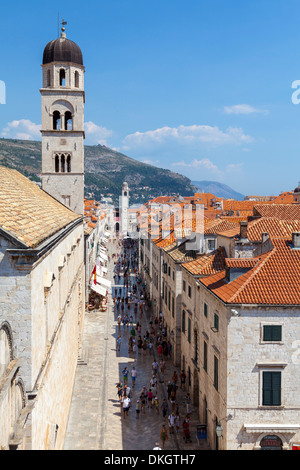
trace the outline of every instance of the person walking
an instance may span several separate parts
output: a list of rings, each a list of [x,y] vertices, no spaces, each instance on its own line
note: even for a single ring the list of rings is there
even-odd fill
[[[136,402],[136,419],[139,419],[139,417],[141,409],[141,404],[139,398]]]
[[[186,406],[186,410],[187,414],[190,414],[191,400],[190,393],[187,393],[187,394],[185,398]]]
[[[157,373],[158,367],[158,363],[154,357],[154,360],[152,364],[152,370],[154,375],[158,374]]]
[[[175,413],[173,412],[169,415],[168,419],[170,434],[173,434],[174,433],[175,421]]]
[[[160,437],[162,444],[162,450],[164,450],[165,443],[168,439],[168,436],[167,431],[165,425],[162,425],[161,431],[160,433]]]
[[[127,385],[128,377],[128,370],[126,366],[122,371],[123,377],[124,386],[126,383]]]
[[[133,367],[131,373],[132,384],[132,388],[134,389],[137,375],[137,371],[136,371],[135,367]]]
[[[128,412],[130,408],[131,404],[131,401],[129,397],[125,395],[123,401],[123,414],[124,420],[127,415],[128,417]]]
[[[168,404],[166,400],[167,399],[164,399],[162,404],[161,407],[164,420],[165,419],[167,414],[168,408]]]
[[[122,339],[120,335],[119,335],[117,339],[116,349],[117,353],[118,351],[120,352],[121,345]]]
[[[180,375],[181,388],[184,392],[185,391],[185,387],[186,375],[183,369]]]

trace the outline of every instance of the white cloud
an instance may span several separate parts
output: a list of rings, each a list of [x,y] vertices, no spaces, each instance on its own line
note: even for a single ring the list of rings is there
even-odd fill
[[[126,136],[123,141],[124,149],[127,150],[139,147],[147,147],[150,145],[160,145],[173,143],[192,146],[201,143],[208,143],[220,145],[231,144],[237,145],[251,142],[253,139],[242,131],[242,129],[230,127],[224,131],[215,126],[201,125],[197,125],[187,126],[181,125],[175,128],[165,127],[144,132],[136,132]]]
[[[107,138],[110,137],[113,133],[112,131],[102,126],[99,126],[92,122],[93,121],[89,121],[84,124],[85,131],[87,138],[90,142],[91,143],[96,144],[107,145]]]
[[[7,138],[26,140],[40,140],[41,136],[40,129],[41,131],[41,124],[36,124],[29,120],[22,119],[20,120],[15,120],[8,123],[6,127],[2,129],[1,134],[2,137]]]
[[[249,114],[258,113],[267,114],[268,112],[267,110],[259,109],[247,104],[240,104],[236,105],[230,106],[225,106],[223,111],[227,114]]]
[[[155,160],[155,161],[149,159],[146,159],[142,160],[142,163],[148,164],[153,166],[157,166],[155,165],[159,164],[159,160]]]
[[[200,160],[196,159],[194,159],[189,163],[182,161],[173,163],[172,166],[186,167],[195,168],[203,168],[207,170],[211,171],[215,173],[220,173],[220,171],[218,167],[210,160],[206,158],[204,158]]]

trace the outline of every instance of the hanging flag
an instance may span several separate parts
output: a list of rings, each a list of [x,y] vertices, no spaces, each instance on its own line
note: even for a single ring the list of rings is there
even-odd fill
[[[96,286],[97,281],[96,266],[96,264],[93,270],[92,275],[93,277],[94,275],[94,283]]]

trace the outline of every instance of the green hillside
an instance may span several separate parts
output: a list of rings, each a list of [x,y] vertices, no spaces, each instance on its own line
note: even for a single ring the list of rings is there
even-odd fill
[[[181,194],[187,196],[194,194],[195,188],[188,178],[176,173],[139,162],[123,154],[101,145],[95,146],[85,146],[85,195],[100,200],[102,196],[110,195],[116,202],[120,194],[122,183],[127,180],[130,190],[131,203],[146,201],[150,198],[165,195]],[[41,171],[41,142],[24,140],[0,139],[0,164],[12,168],[16,169],[31,179],[39,182]]]

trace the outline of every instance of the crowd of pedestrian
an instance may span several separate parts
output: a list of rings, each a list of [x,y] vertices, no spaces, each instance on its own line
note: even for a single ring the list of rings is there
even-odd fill
[[[122,371],[122,380],[117,385],[117,393],[124,421],[128,416],[131,409],[135,409],[135,415],[138,420],[142,419],[148,411],[155,414],[158,420],[163,420],[160,433],[161,448],[165,449],[165,444],[170,435],[176,435],[182,431],[185,441],[190,441],[190,408],[191,400],[188,392],[185,396],[185,404],[186,408],[182,416],[177,397],[178,388],[185,392],[186,375],[183,371],[178,375],[175,369],[171,378],[165,385],[166,363],[170,364],[171,350],[171,344],[167,337],[167,331],[164,326],[162,313],[154,317],[151,313],[151,303],[139,273],[135,240],[127,239],[122,241],[117,239],[118,253],[113,253],[112,258],[114,262],[114,279],[113,296],[114,308],[117,319],[117,329],[116,350],[118,354],[121,350],[122,340],[126,340],[128,347],[128,353],[131,360],[136,355],[143,357],[148,355],[153,357],[149,383],[143,385],[142,390],[135,390],[138,373],[134,365],[130,371],[126,365]],[[149,320],[143,329],[144,314],[148,314]],[[159,394],[159,385],[165,388]],[[159,396],[163,396],[161,403]],[[129,386],[128,382],[129,377],[131,381]]]

